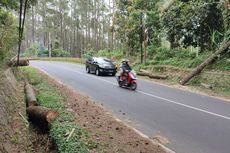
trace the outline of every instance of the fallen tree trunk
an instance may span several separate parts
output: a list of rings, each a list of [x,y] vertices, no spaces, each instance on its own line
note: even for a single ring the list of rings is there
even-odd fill
[[[12,67],[19,66],[28,66],[29,64],[29,60],[25,59],[21,59],[19,62],[18,66],[17,63],[17,61],[15,60],[10,61],[8,64],[8,66]]]
[[[225,43],[222,48],[219,49],[214,53],[207,59],[195,69],[188,75],[179,82],[182,85],[184,85],[191,79],[195,76],[199,74],[200,74],[201,71],[208,65],[214,62],[219,54],[221,54],[225,52],[226,52],[230,45],[230,41],[229,41]]]
[[[150,73],[149,78],[158,79],[165,79],[163,80],[167,79],[168,76],[164,75],[155,75],[151,74]]]
[[[39,122],[43,123],[42,122],[50,123],[55,119],[58,117],[59,113],[56,111],[45,107],[39,106],[31,106],[27,108],[27,113],[29,117],[29,119],[32,121]]]
[[[36,96],[33,88],[32,85],[31,85],[28,83],[26,83],[25,88],[26,99],[27,105],[28,107],[33,106],[37,106],[38,105],[37,102]]]
[[[137,71],[137,75],[144,76],[149,76],[150,73],[146,70],[141,69],[138,73]]]
[[[141,72],[137,72],[137,75],[142,76],[149,76],[149,73]]]

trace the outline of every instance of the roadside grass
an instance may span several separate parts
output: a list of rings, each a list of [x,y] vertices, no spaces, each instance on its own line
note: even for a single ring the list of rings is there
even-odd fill
[[[85,63],[85,59],[81,58],[77,58],[65,57],[54,57],[50,58],[46,57],[39,57],[35,58],[32,58],[32,60],[36,60],[51,61],[59,61],[72,63],[83,64]]]
[[[61,95],[60,91],[49,83],[46,79],[46,78],[38,74],[40,73],[35,68],[29,67],[22,67],[21,70],[28,80],[35,88],[38,94],[37,93],[37,98],[40,105],[43,106],[57,110],[59,113],[59,117],[53,122],[49,125],[49,134],[53,141],[55,142],[58,152],[65,153],[72,153],[77,152],[84,153],[88,153],[90,149],[91,148],[95,147],[96,143],[90,140],[89,141],[89,136],[88,132],[84,129],[78,126],[74,121],[74,115],[67,111],[67,110],[64,104],[66,102],[65,97]],[[74,128],[74,132],[68,140],[68,137],[70,133]]]
[[[188,84],[188,85],[195,86],[203,86],[200,84],[204,83],[211,86],[211,90],[217,93],[219,93],[225,96],[229,96],[230,94],[230,77],[229,75],[219,74],[215,74],[215,75],[208,72],[203,72],[198,76],[194,77]]]

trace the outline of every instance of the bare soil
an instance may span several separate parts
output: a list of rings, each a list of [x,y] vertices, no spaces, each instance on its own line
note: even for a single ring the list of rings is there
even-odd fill
[[[0,77],[0,152],[3,153],[22,153],[27,152],[30,145],[28,138],[28,126],[27,122],[22,117],[26,118],[25,110],[25,106],[23,92],[23,87],[19,82],[18,84],[10,69],[9,69],[5,71],[1,70]]]
[[[97,143],[96,147],[91,150],[92,153],[166,153],[166,150],[161,147],[163,146],[159,144],[148,138],[145,138],[141,136],[133,129],[125,125],[125,124],[118,120],[104,108],[88,96],[83,93],[79,92],[68,86],[63,84],[56,80],[50,77],[43,73],[41,73],[52,85],[59,89],[62,95],[66,97],[65,103],[68,111],[74,113],[75,117],[76,124],[87,129],[90,135],[90,139],[91,139]]]

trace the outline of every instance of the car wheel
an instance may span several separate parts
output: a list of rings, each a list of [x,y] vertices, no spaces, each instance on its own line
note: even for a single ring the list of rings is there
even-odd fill
[[[100,76],[100,73],[99,69],[96,69],[96,75],[99,76]]]
[[[89,67],[86,67],[86,72],[89,73],[90,73],[90,71]]]

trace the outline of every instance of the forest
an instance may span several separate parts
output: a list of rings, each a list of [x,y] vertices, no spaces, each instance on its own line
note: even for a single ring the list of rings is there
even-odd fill
[[[78,58],[96,55],[101,56],[106,56],[110,58],[120,59],[124,57],[132,59],[137,63],[147,65],[169,65],[188,68],[195,67],[207,58],[211,54],[229,40],[230,8],[229,0],[143,0],[67,0],[42,0],[38,1],[34,0],[21,0],[22,7],[18,1],[14,0],[5,0],[0,2],[0,16],[1,20],[0,31],[1,36],[0,43],[0,57],[1,61],[17,54],[17,45],[21,42],[20,57],[78,57]],[[218,56],[219,62],[214,67],[221,70],[229,70],[229,51],[226,51]],[[21,24],[23,27],[20,26],[20,20],[25,18]],[[23,15],[20,19],[20,8]],[[21,35],[19,31],[24,31]]]

